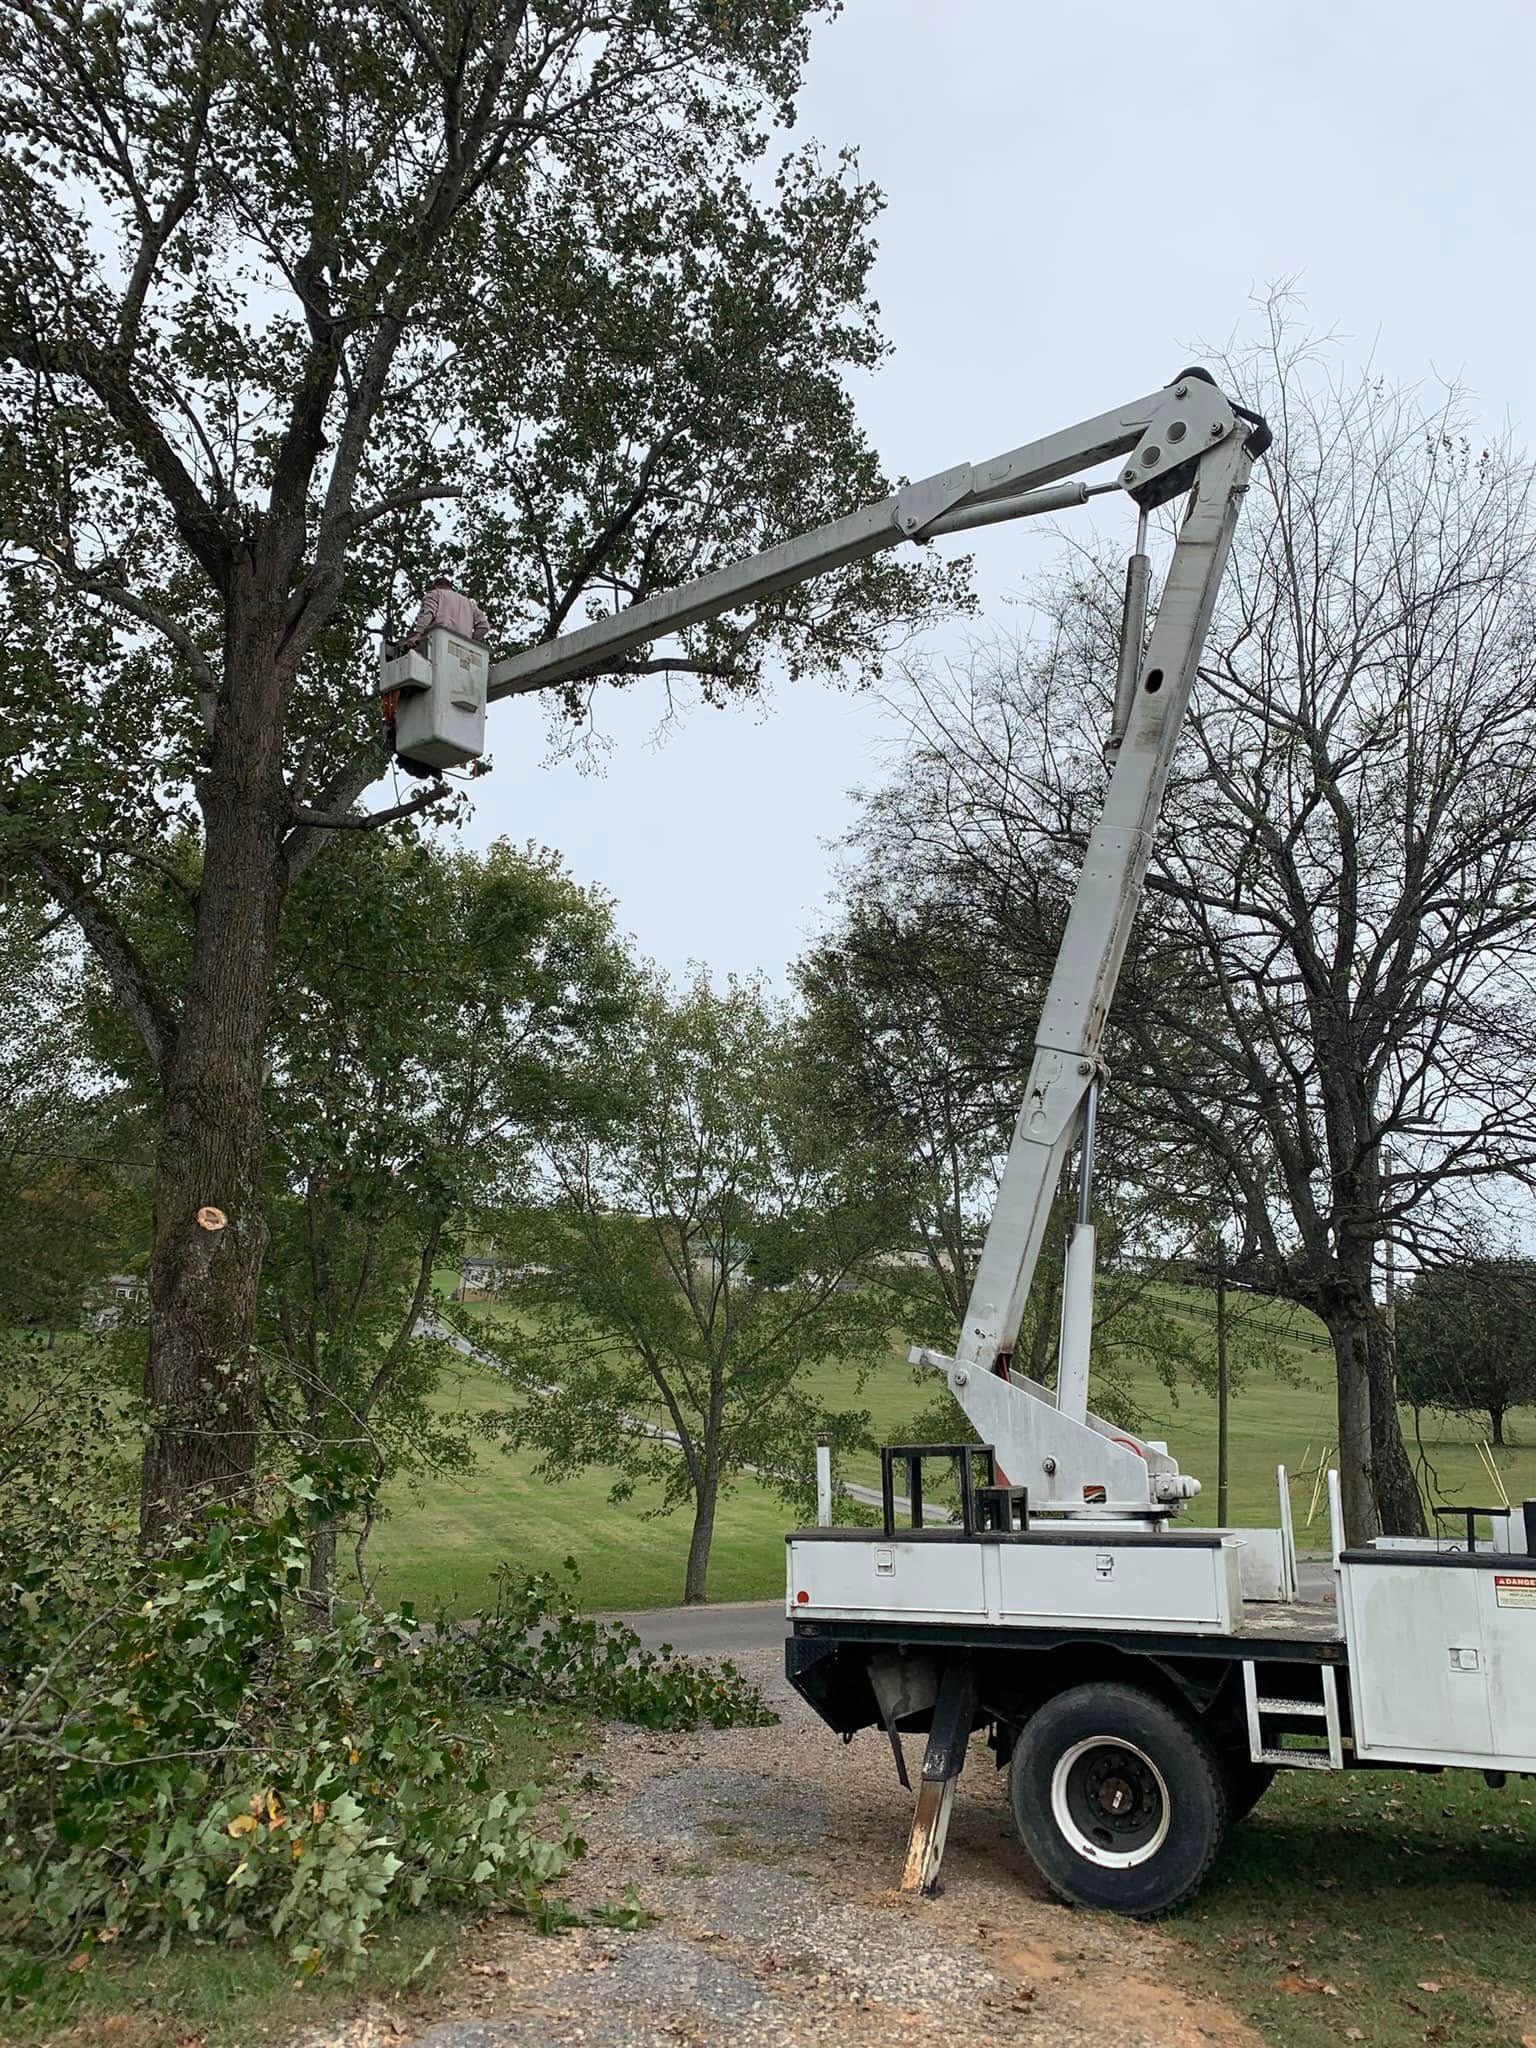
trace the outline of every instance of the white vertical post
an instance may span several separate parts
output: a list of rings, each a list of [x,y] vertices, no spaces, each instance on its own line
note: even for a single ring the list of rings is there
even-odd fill
[[[1060,1413],[1080,1422],[1086,1419],[1093,1315],[1096,1259],[1096,1230],[1090,1222],[1079,1222],[1074,1228],[1066,1253],[1057,1379],[1057,1406]]]
[[[1282,1464],[1277,1467],[1277,1479],[1279,1502],[1279,1527],[1281,1536],[1282,1570],[1285,1600],[1293,1601],[1298,1597],[1299,1585],[1293,1519],[1291,1506],[1287,1468]]]
[[[1339,1474],[1337,1469],[1330,1469],[1327,1476],[1329,1516],[1333,1567],[1336,1573],[1340,1570],[1340,1556],[1345,1546],[1345,1535]]]
[[[817,1523],[823,1527],[831,1526],[833,1520],[832,1503],[832,1480],[830,1439],[828,1433],[822,1432],[817,1435],[816,1449]]]

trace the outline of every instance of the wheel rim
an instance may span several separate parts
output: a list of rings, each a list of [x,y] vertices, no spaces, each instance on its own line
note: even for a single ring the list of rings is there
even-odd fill
[[[1051,1784],[1051,1809],[1058,1830],[1077,1854],[1103,1868],[1130,1869],[1154,1857],[1166,1839],[1170,1823],[1170,1803],[1166,1781],[1157,1765],[1142,1749],[1120,1737],[1096,1736],[1075,1743],[1056,1761]]]

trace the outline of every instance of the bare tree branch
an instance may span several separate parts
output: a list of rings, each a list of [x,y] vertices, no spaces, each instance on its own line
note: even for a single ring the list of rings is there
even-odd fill
[[[301,831],[373,830],[418,814],[453,794],[448,784],[438,782],[408,801],[369,814],[345,813],[323,813],[297,807],[292,814],[296,828]]]

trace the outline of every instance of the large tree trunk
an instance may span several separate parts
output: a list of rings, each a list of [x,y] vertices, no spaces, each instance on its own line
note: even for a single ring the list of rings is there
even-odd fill
[[[1506,1411],[1503,1406],[1490,1406],[1489,1415],[1491,1430],[1491,1442],[1494,1447],[1505,1447],[1504,1423]]]
[[[1372,1310],[1368,1336],[1373,1474],[1381,1531],[1392,1535],[1421,1536],[1426,1533],[1422,1499],[1404,1443],[1399,1415],[1394,1343],[1392,1335],[1379,1313]]]
[[[1332,1340],[1336,1363],[1338,1431],[1338,1462],[1346,1539],[1352,1545],[1364,1545],[1381,1532],[1373,1467],[1369,1341],[1370,1305],[1351,1291],[1340,1289],[1318,1307]]]
[[[715,1454],[706,1453],[704,1482],[697,1495],[695,1514],[686,1567],[684,1596],[685,1604],[703,1604],[707,1599],[707,1575],[719,1489],[719,1473]]]
[[[248,560],[236,573],[242,584],[231,600],[225,678],[206,774],[199,785],[205,840],[191,963],[180,1018],[161,1073],[162,1109],[156,1164],[152,1250],[148,1276],[149,1348],[144,1391],[153,1413],[142,1468],[141,1537],[151,1547],[180,1519],[205,1502],[244,1493],[254,1473],[260,1420],[260,1373],[255,1348],[257,1292],[268,1236],[262,1205],[264,1055],[277,928],[285,889],[280,850],[288,809],[282,770],[282,684],[278,665],[281,593],[257,593]]]

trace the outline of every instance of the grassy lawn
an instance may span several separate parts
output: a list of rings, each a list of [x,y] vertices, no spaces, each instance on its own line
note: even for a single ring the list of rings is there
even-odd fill
[[[1434,1777],[1360,1772],[1340,1778],[1283,1773],[1248,1821],[1233,1829],[1217,1869],[1193,1907],[1166,1927],[1179,1950],[1178,1974],[1223,1998],[1266,2038],[1291,2048],[1331,2048],[1345,2040],[1387,2048],[1446,2041],[1460,2048],[1513,2048],[1536,2037],[1536,1959],[1530,1944],[1531,1899],[1536,1885],[1536,1786],[1513,1781],[1501,1792],[1462,1772]]]
[[[488,1604],[493,1596],[492,1574],[503,1560],[519,1571],[557,1570],[572,1556],[581,1570],[580,1598],[591,1609],[669,1606],[681,1602],[690,1520],[683,1511],[647,1520],[660,1496],[642,1487],[630,1501],[612,1505],[607,1496],[616,1475],[598,1469],[555,1485],[535,1475],[533,1457],[482,1446],[476,1471],[464,1477],[444,1477],[416,1489],[396,1485],[370,1544],[369,1563],[386,1606],[410,1599],[422,1612],[440,1605],[458,1613]],[[783,1592],[784,1531],[793,1519],[777,1497],[747,1479],[720,1508],[710,1571],[710,1597],[725,1601],[774,1597]],[[448,1378],[438,1398],[445,1407],[480,1410],[496,1405],[503,1391],[493,1376],[468,1363]]]
[[[244,2043],[287,2040],[299,2030],[347,2014],[365,1994],[390,1995],[413,1985],[423,1988],[452,1966],[464,1923],[461,1915],[415,1912],[380,1932],[365,1968],[351,1979],[330,1971],[300,1983],[279,1942],[193,1944],[179,1939],[164,1956],[128,1945],[93,1948],[85,1969],[69,1972],[62,1961],[48,1966],[43,1983],[16,2012],[0,2011],[0,2048],[185,2048],[241,2048]],[[510,1787],[543,1780],[578,1760],[586,1738],[579,1724],[502,1715],[492,1774],[494,1783]]]

